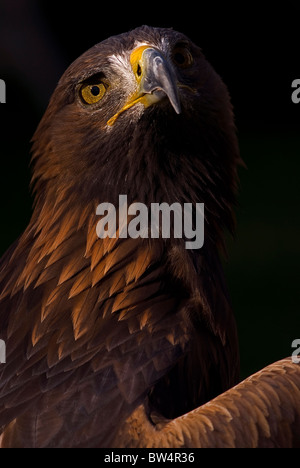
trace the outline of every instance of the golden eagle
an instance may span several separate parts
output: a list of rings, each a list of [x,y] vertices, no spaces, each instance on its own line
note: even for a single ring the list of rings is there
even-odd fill
[[[233,209],[237,190],[237,167],[241,165],[231,103],[226,86],[205,58],[201,50],[184,35],[173,30],[143,26],[128,33],[109,38],[87,51],[69,67],[59,82],[33,140],[32,185],[35,197],[33,216],[25,232],[2,258],[0,265],[0,337],[6,344],[6,364],[0,365],[0,424],[3,447],[131,447],[168,446],[173,447],[282,445],[296,443],[292,429],[299,421],[299,367],[286,360],[231,389],[238,382],[239,362],[236,326],[226,288],[219,256],[224,247],[224,231],[234,231]],[[117,207],[119,194],[127,195],[128,203],[140,202],[149,208],[152,203],[205,204],[205,241],[202,249],[186,250],[184,238],[97,237],[97,206],[104,201]]]

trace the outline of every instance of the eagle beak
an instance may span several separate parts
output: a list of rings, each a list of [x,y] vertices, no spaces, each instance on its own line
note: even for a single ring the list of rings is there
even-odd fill
[[[142,103],[145,107],[149,107],[167,97],[176,113],[180,115],[181,109],[178,91],[176,76],[172,66],[159,50],[148,46],[140,46],[132,52],[130,59],[131,66],[137,83],[137,90],[129,99],[119,112],[116,113],[106,124],[112,126],[120,115],[125,111],[138,103]]]
[[[140,82],[140,93],[145,95],[145,101],[149,103],[149,105],[162,99],[166,95],[177,114],[181,113],[181,110],[175,74],[171,66],[168,62],[158,50],[153,48],[145,48],[142,53],[141,58],[138,62],[138,66],[135,74],[140,74],[141,79]]]

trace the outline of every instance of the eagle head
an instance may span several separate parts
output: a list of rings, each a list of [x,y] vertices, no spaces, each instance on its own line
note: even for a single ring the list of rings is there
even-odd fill
[[[234,225],[232,209],[235,199],[237,183],[237,167],[240,162],[232,108],[227,88],[204,56],[200,48],[183,34],[173,30],[144,26],[127,33],[111,37],[88,50],[69,67],[60,80],[34,138],[33,154],[34,168],[33,182],[37,198],[46,194],[53,200],[63,187],[73,195],[77,193],[80,200],[100,202],[104,200],[116,203],[118,194],[127,194],[130,202],[136,200],[148,204],[152,202],[205,202],[210,235],[216,240],[224,227],[232,231]]]

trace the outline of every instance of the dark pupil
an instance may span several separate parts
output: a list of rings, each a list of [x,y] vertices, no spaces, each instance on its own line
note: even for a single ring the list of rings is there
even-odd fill
[[[175,52],[174,58],[176,62],[177,63],[181,65],[185,63],[185,56],[181,53],[177,52],[176,54]]]
[[[94,96],[98,96],[100,92],[100,90],[98,86],[92,86],[91,90],[91,94]]]

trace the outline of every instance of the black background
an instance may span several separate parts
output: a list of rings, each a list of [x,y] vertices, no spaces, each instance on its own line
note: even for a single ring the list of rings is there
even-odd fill
[[[238,324],[241,351],[242,377],[273,361],[291,354],[291,342],[300,336],[299,292],[300,228],[299,222],[300,122],[300,105],[291,103],[292,81],[300,76],[300,1],[288,1],[271,4],[251,2],[240,2],[240,6],[226,2],[189,2],[157,3],[146,0],[137,2],[72,2],[16,0],[0,0],[0,78],[7,82],[7,104],[0,104],[1,143],[0,148],[0,186],[1,208],[0,254],[20,235],[30,219],[32,201],[29,192],[30,170],[30,140],[59,78],[67,66],[85,50],[109,36],[123,32],[143,24],[173,28],[186,34],[199,45],[229,88],[235,110],[241,153],[248,168],[240,170],[241,186],[236,240],[228,240],[229,259],[225,264],[226,275]]]

